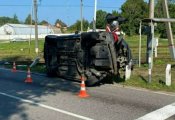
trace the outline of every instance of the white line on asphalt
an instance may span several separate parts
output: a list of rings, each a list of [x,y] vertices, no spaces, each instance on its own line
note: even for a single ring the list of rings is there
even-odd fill
[[[155,91],[143,88],[139,88],[128,86],[124,86],[124,88],[131,89],[131,90],[135,90],[144,92],[148,92],[157,94],[170,96],[174,97],[175,95],[174,93],[170,92],[156,91],[155,93]],[[117,86],[118,87],[122,87],[123,89],[123,86],[122,85],[118,85],[114,84],[116,85],[112,85],[116,87]]]
[[[175,103],[172,103],[172,104],[165,106],[164,107],[152,112],[145,115],[135,120],[164,120],[174,115],[175,115]]]
[[[39,106],[40,107],[41,107],[55,111],[65,114],[75,117],[85,120],[93,120],[93,119],[83,116],[79,115],[66,111],[56,108],[46,105],[34,102],[34,101],[29,100],[18,97],[11,95],[8,94],[3,92],[0,92],[1,95],[11,98],[21,101],[27,103]]]

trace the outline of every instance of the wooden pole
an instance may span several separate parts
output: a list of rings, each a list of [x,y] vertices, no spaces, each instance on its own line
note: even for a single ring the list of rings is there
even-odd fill
[[[172,58],[175,59],[175,50],[174,46],[173,37],[171,25],[171,22],[166,22],[166,28],[169,45],[169,47],[170,53]],[[170,18],[169,13],[167,0],[163,0],[163,8],[164,14],[166,18]]]

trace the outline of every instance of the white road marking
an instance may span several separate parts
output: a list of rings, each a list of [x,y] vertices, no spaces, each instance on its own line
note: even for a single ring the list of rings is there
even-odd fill
[[[172,104],[165,106],[164,107],[154,111],[143,116],[135,120],[164,120],[174,115],[175,115],[175,103],[172,103]]]
[[[145,92],[148,92],[157,94],[170,96],[175,97],[175,94],[171,92],[157,91],[155,91],[143,88],[140,88],[128,86],[117,85],[119,84],[115,85],[117,84],[112,85],[115,87],[119,87],[122,88],[120,87],[124,88],[134,90]]]
[[[18,100],[22,102],[28,103],[31,104],[44,108],[55,111],[65,114],[75,117],[85,120],[92,120],[94,119],[90,118],[76,114],[66,111],[56,108],[46,105],[34,102],[34,101],[29,100],[18,97],[11,95],[8,94],[3,92],[0,92],[0,96],[1,95],[11,98]]]

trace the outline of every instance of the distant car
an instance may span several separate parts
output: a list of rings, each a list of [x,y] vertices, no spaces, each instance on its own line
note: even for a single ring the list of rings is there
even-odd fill
[[[23,38],[19,38],[15,37],[17,38],[13,38],[9,41],[12,42],[26,42],[28,40]]]

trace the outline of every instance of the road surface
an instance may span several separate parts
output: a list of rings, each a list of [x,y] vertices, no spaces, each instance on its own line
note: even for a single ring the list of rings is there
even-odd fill
[[[31,74],[34,83],[28,84],[24,83],[25,78],[27,77],[27,73],[19,71],[15,73],[11,72],[11,70],[0,68],[0,120],[133,120],[137,119],[140,120],[161,120],[165,119],[170,120],[175,120],[175,94],[165,93],[159,92],[155,92],[142,89],[138,89],[124,86],[120,86],[116,84],[107,84],[95,87],[90,87],[86,88],[87,92],[91,97],[83,99],[77,96],[80,90],[80,85],[78,82],[70,81],[58,78],[49,78],[44,75],[36,74]]]

